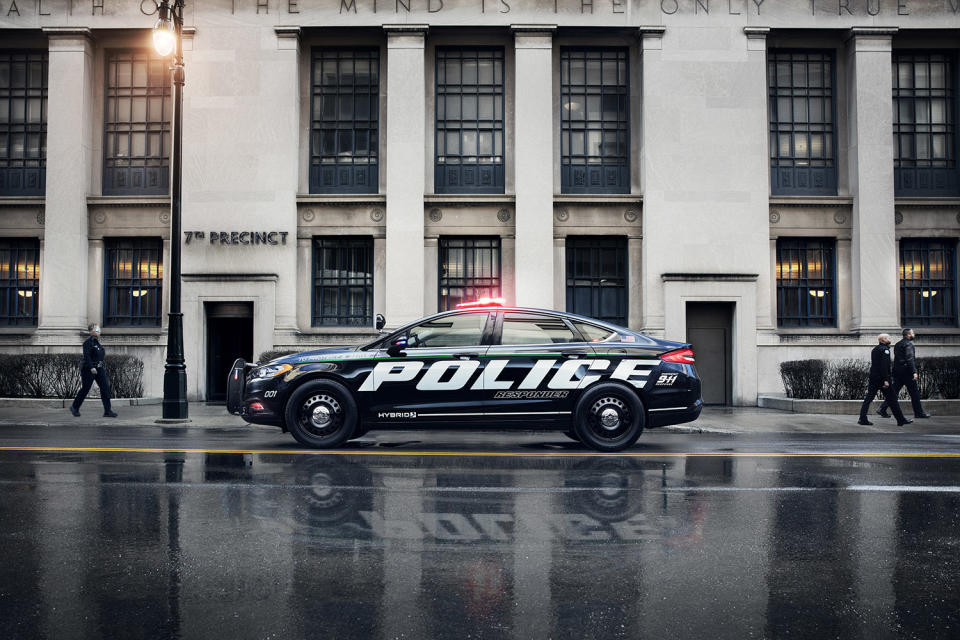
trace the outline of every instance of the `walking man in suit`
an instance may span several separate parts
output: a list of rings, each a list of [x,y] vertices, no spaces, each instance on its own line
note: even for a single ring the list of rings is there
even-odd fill
[[[918,377],[915,359],[914,334],[913,329],[905,328],[902,332],[903,338],[894,347],[893,377],[894,381],[893,388],[893,396],[897,397],[901,389],[906,386],[910,397],[915,418],[929,418],[930,414],[926,413],[921,405],[919,389],[917,383]],[[885,410],[891,405],[886,400],[878,410],[878,414],[886,418],[890,417]]]
[[[868,426],[873,424],[867,419],[867,414],[871,401],[876,395],[878,390],[883,392],[885,398],[884,405],[889,404],[897,421],[898,427],[912,422],[912,420],[906,419],[901,410],[896,395],[892,390],[890,349],[891,337],[884,333],[878,336],[878,345],[871,351],[871,363],[868,390],[864,400],[861,406],[858,424]]]

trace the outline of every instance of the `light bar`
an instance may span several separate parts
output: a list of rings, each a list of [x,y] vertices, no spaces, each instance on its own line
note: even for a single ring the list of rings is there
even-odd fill
[[[475,301],[460,303],[455,306],[458,308],[472,308],[481,307],[500,306],[504,306],[505,302],[504,298],[493,298],[483,297]]]

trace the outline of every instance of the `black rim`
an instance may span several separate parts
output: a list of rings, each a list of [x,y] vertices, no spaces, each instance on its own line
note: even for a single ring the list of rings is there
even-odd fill
[[[587,426],[591,434],[601,441],[615,441],[620,439],[630,431],[634,421],[634,414],[627,400],[618,394],[612,393],[606,393],[590,405],[587,414]]]
[[[302,431],[314,437],[326,437],[337,433],[343,426],[345,418],[343,404],[333,395],[326,393],[316,393],[303,400],[298,409],[297,422]]]

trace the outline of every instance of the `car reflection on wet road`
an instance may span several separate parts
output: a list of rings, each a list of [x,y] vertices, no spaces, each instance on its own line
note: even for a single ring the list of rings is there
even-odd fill
[[[744,638],[748,637],[945,638],[960,635],[960,495],[957,458],[716,456],[620,457],[293,455],[287,453],[2,451],[0,455],[0,615],[4,637],[363,638]]]

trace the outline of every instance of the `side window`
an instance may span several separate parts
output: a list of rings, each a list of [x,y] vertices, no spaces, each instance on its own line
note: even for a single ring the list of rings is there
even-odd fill
[[[485,313],[451,315],[429,321],[410,329],[408,333],[408,347],[412,348],[421,347],[430,348],[445,347],[478,346],[482,343],[484,329],[489,315]]]
[[[566,343],[578,341],[575,335],[561,319],[542,316],[535,316],[512,314],[508,313],[504,315],[501,340],[501,345],[520,345]]]
[[[587,342],[601,342],[614,339],[618,336],[617,332],[606,328],[579,322],[573,322],[574,326],[581,332]]]

